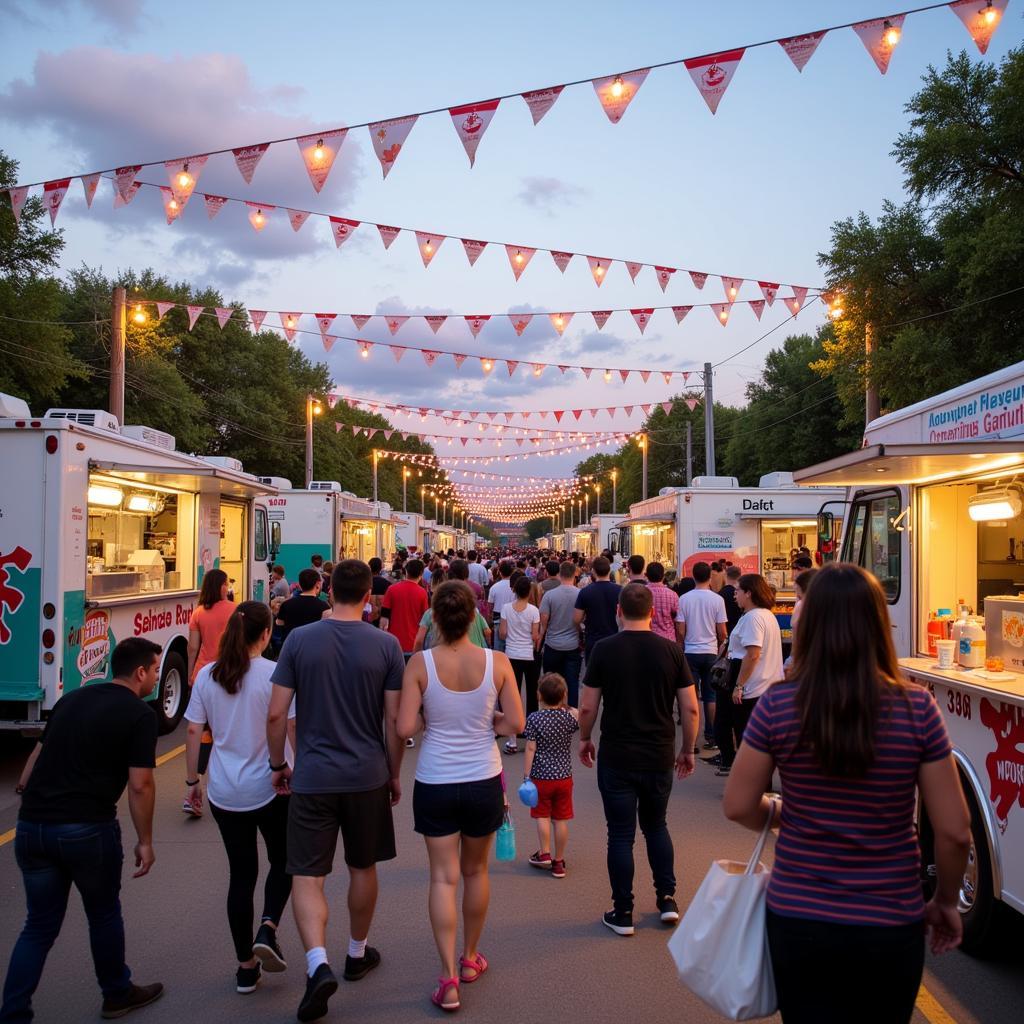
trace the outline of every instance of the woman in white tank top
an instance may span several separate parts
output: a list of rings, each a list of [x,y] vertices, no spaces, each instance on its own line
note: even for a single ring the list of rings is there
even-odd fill
[[[494,735],[516,736],[525,726],[523,709],[509,659],[502,653],[476,647],[467,636],[477,610],[473,591],[462,581],[449,581],[437,588],[432,601],[433,623],[441,641],[429,650],[415,654],[406,668],[397,725],[400,736],[410,738],[423,728],[413,799],[415,830],[424,835],[430,863],[429,913],[443,972],[431,997],[434,1004],[450,1012],[460,1008],[459,984],[475,982],[487,969],[487,961],[477,950],[489,902],[488,860],[493,837],[502,821],[504,806],[500,758]],[[457,893],[460,875],[464,886],[462,908],[466,931],[456,973]]]

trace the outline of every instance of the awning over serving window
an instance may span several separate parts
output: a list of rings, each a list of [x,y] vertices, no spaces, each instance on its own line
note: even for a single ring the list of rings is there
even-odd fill
[[[161,486],[190,492],[217,493],[229,497],[249,497],[276,494],[278,489],[260,483],[254,478],[250,479],[225,469],[213,466],[200,466],[185,468],[173,468],[151,465],[136,465],[105,461],[89,461],[90,471],[101,472],[106,476],[141,485]]]

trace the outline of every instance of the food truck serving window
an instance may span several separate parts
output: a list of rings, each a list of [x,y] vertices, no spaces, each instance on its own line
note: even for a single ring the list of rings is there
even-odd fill
[[[93,600],[128,597],[158,592],[194,589],[195,494],[94,473],[89,476],[88,504],[86,598]]]
[[[760,521],[760,548],[762,573],[770,584],[778,591],[794,591],[794,580],[800,571],[793,568],[793,563],[804,547],[813,559],[818,548],[817,518],[795,518],[791,519],[766,519]]]
[[[882,492],[857,497],[852,505],[849,524],[844,541],[842,560],[857,564],[874,574],[881,584],[889,604],[895,603],[899,598],[901,573],[901,534],[898,524],[902,511],[898,492]]]

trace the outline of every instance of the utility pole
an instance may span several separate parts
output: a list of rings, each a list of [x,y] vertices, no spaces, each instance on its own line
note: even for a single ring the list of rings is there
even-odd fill
[[[124,426],[125,355],[126,335],[126,292],[124,287],[116,286],[113,293],[111,328],[110,376],[108,405],[110,413],[117,419],[119,426]]]
[[[309,393],[306,403],[306,432],[305,471],[305,488],[309,488],[313,478],[313,416],[321,413],[322,408],[318,400]]]
[[[880,416],[880,406],[879,397],[876,385],[872,381],[872,357],[874,349],[873,338],[873,325],[869,321],[865,325],[865,371],[866,377],[865,412],[866,426]]]
[[[639,442],[642,452],[642,500],[646,500],[648,493],[648,435],[645,433],[640,436]]]
[[[408,480],[411,475],[411,471],[407,467],[403,467],[403,513],[407,513],[407,488]]]
[[[713,395],[713,374],[711,362],[705,362],[703,376],[704,388],[705,440],[705,475],[710,476],[716,475],[715,458]]]
[[[692,421],[688,419],[686,426],[686,457],[685,480],[686,486],[689,487],[692,482]]]
[[[613,498],[612,502],[613,506],[612,511],[613,515],[617,514],[617,469],[613,469],[611,472],[613,493]]]

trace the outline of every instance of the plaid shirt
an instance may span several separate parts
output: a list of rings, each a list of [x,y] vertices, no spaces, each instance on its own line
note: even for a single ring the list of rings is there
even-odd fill
[[[650,583],[649,587],[653,601],[653,615],[651,623],[651,630],[658,635],[673,641],[677,640],[675,625],[679,599],[677,594],[662,583]]]

